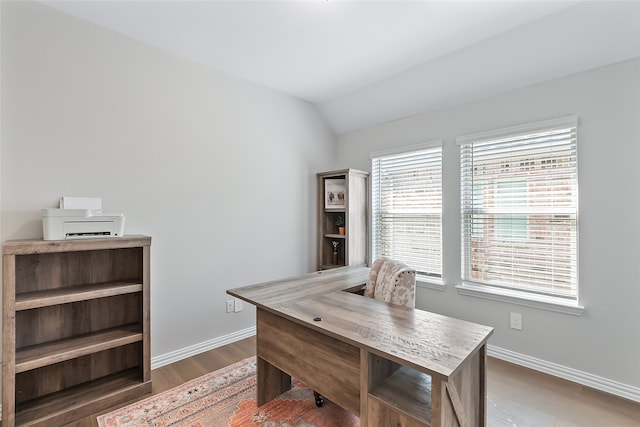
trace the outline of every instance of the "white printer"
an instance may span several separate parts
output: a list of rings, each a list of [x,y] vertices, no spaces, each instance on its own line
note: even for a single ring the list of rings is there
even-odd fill
[[[125,218],[123,213],[103,213],[101,198],[75,197],[61,197],[60,202],[60,208],[42,208],[43,234],[44,240],[59,240],[101,238],[123,237]]]

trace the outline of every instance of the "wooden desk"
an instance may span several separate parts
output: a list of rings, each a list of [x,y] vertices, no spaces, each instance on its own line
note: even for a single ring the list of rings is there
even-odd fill
[[[366,283],[369,269],[364,267],[345,267],[229,290],[228,294],[255,305],[257,309],[257,399],[260,406],[291,388],[291,376],[296,377],[330,400],[360,417],[362,427],[383,426],[486,426],[486,342],[493,332],[492,328],[420,310],[392,305],[345,291]]]

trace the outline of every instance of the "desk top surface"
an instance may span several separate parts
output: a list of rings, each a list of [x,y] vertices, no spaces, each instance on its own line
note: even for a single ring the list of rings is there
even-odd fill
[[[314,273],[228,290],[227,293],[264,309],[369,351],[378,355],[432,375],[439,375],[448,379],[487,341],[493,332],[493,328],[421,310],[392,305],[345,291],[366,283],[369,269],[365,267],[348,267]],[[317,317],[321,317],[322,321],[313,321]]]

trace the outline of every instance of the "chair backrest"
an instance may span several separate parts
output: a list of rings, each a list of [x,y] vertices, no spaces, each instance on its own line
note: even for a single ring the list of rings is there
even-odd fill
[[[401,305],[412,308],[415,308],[415,299],[416,271],[403,263],[392,259],[383,257],[378,259],[373,263],[366,287],[365,286],[364,296],[373,298],[394,304]]]

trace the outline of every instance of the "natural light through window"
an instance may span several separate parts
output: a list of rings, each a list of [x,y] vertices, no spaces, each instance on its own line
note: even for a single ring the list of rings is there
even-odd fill
[[[577,160],[577,117],[571,117],[541,123],[458,138],[461,151],[462,281],[500,289],[513,290],[535,297],[550,297],[578,302],[578,199]]]
[[[416,269],[419,280],[441,283],[442,273],[442,147],[440,142],[408,148],[401,151],[387,151],[372,154],[372,241],[373,259],[384,256],[399,260]]]

